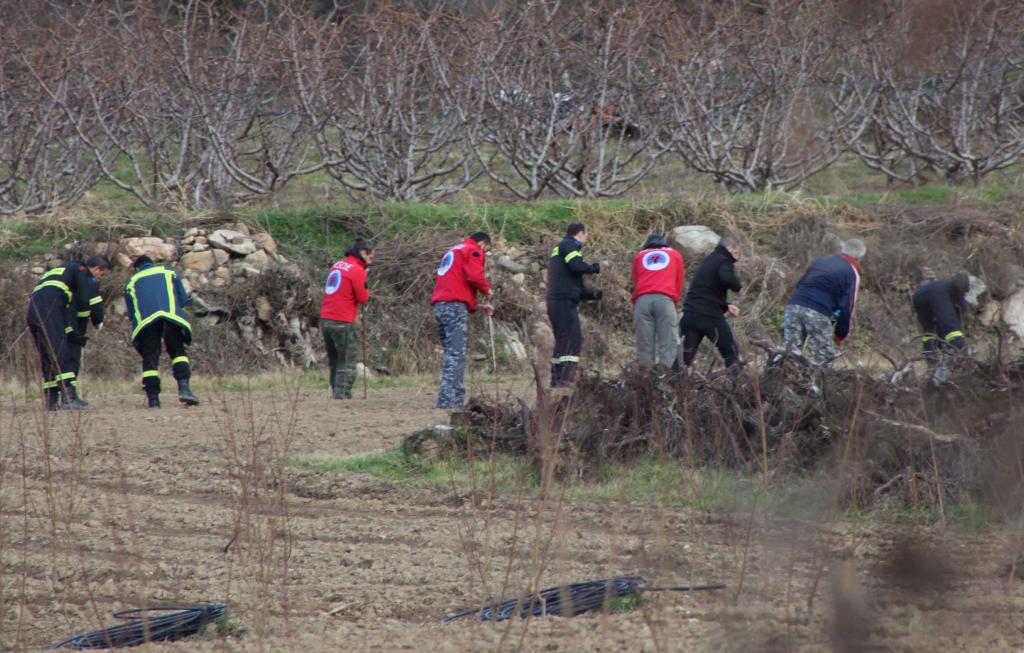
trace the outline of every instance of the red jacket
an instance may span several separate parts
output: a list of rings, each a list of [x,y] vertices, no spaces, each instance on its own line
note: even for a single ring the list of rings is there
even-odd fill
[[[365,304],[370,298],[367,282],[366,264],[360,257],[351,255],[333,264],[328,274],[319,318],[351,323],[356,322],[359,305]]]
[[[634,257],[632,265],[632,277],[634,285],[632,299],[634,303],[640,295],[656,293],[665,295],[671,298],[674,302],[678,303],[682,292],[684,275],[684,262],[681,254],[672,247],[658,247],[643,250],[637,253]]]
[[[456,301],[465,303],[470,313],[476,310],[476,292],[486,295],[490,294],[490,287],[484,273],[486,255],[474,240],[467,239],[451,249],[443,256],[437,269],[435,285],[431,298],[431,303]]]

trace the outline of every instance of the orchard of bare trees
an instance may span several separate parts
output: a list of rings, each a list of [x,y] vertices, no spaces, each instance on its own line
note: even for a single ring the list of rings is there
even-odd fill
[[[231,206],[270,196],[301,176],[319,173],[361,200],[435,201],[481,183],[512,198],[617,196],[628,193],[657,166],[673,162],[737,192],[792,189],[844,156],[858,158],[893,183],[970,182],[1019,162],[1024,143],[1024,4],[997,0],[653,0],[635,3],[492,0],[457,2],[158,1],[4,2],[0,43],[0,214],[41,212],[73,204],[98,183],[111,184],[149,208]]]

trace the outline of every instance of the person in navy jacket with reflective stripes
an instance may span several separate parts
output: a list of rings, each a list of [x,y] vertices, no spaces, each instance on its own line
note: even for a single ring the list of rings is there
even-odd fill
[[[829,365],[837,356],[836,346],[840,346],[850,332],[855,311],[860,277],[860,260],[867,250],[862,240],[852,239],[842,243],[839,253],[816,259],[798,282],[785,310],[783,348],[789,351],[805,348],[805,354],[821,365]]]
[[[40,356],[43,379],[43,387],[46,391],[47,406],[48,410],[86,408],[88,404],[77,396],[72,344],[84,345],[85,335],[74,328],[78,325],[71,317],[90,310],[94,296],[98,297],[96,281],[106,275],[111,266],[105,257],[98,256],[83,263],[74,262],[49,270],[41,276],[31,296],[27,313],[27,325]]]
[[[161,344],[165,346],[171,361],[173,373],[178,385],[178,399],[187,406],[200,403],[189,387],[191,367],[185,348],[192,340],[191,326],[184,308],[189,299],[182,283],[174,271],[155,265],[148,256],[140,256],[133,263],[137,271],[128,282],[125,292],[127,310],[132,322],[131,336],[135,347],[142,358],[142,384],[147,396],[148,408],[160,408],[159,396],[161,389],[159,363]]]

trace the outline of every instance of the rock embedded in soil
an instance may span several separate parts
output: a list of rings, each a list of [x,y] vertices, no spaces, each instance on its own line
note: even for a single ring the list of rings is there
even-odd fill
[[[721,238],[716,232],[703,225],[685,225],[676,227],[672,231],[672,241],[683,250],[684,255],[691,257],[698,257],[703,256],[713,251]]]
[[[240,232],[227,229],[218,229],[208,236],[209,243],[214,247],[231,253],[240,256],[246,256],[253,253],[257,250],[255,242],[247,235]]]

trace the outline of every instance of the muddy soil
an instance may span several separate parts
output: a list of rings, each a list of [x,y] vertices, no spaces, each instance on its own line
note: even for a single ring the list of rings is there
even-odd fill
[[[313,391],[206,394],[204,404],[191,410],[168,404],[161,411],[146,411],[139,396],[96,397],[89,413],[45,415],[35,407],[5,402],[0,410],[0,651],[39,650],[74,633],[112,624],[111,612],[145,604],[225,601],[232,611],[228,635],[135,649],[157,651],[524,650],[529,651],[1022,650],[1024,584],[998,577],[999,568],[1013,557],[1012,533],[917,529],[870,520],[865,523],[808,523],[755,514],[710,513],[617,501],[571,501],[529,493],[488,496],[485,478],[477,489],[440,482],[429,486],[295,467],[295,459],[335,459],[395,447],[405,435],[435,422],[433,387],[372,390],[368,398],[339,403]],[[716,594],[653,594],[632,611],[490,624],[438,622],[446,614],[538,586],[638,573],[659,584],[718,581],[729,588]]]

